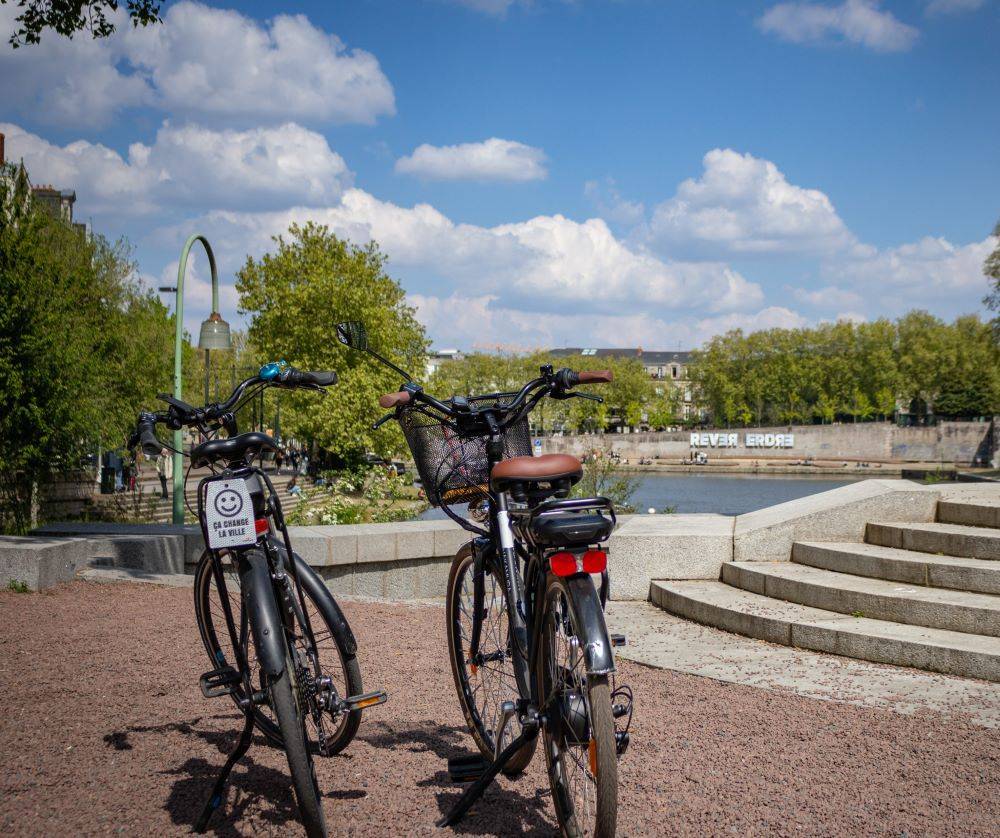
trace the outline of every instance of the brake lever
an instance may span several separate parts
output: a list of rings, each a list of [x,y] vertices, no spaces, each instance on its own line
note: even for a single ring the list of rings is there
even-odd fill
[[[371,427],[373,431],[378,429],[387,422],[395,417],[395,413],[388,413],[375,422]]]
[[[603,397],[598,396],[588,393],[582,392],[578,392],[574,391],[574,392],[569,393],[567,397],[577,397],[586,399],[594,401],[598,403],[603,403],[604,401]]]

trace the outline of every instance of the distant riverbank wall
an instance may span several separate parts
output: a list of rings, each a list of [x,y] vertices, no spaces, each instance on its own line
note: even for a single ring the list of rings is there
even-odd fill
[[[888,462],[939,462],[963,466],[988,465],[997,455],[999,419],[989,422],[944,422],[928,427],[901,427],[889,422],[849,423],[825,425],[797,425],[765,428],[719,429],[663,433],[593,434],[541,437],[541,450],[546,453],[563,452],[581,456],[594,450],[613,451],[629,459],[650,458],[680,462],[699,451],[714,459],[793,460],[805,459]]]

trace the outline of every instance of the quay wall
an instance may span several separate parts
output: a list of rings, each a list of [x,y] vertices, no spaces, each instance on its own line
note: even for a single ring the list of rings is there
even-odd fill
[[[967,466],[989,463],[996,455],[1000,440],[999,421],[988,422],[944,422],[928,427],[901,427],[889,422],[782,426],[778,427],[651,433],[566,435],[541,438],[543,453],[568,453],[580,456],[594,450],[613,451],[628,459],[647,458],[679,461],[690,457],[693,452],[700,451],[715,459],[803,459],[892,462],[936,462]],[[693,433],[698,433],[698,445],[691,444]]]

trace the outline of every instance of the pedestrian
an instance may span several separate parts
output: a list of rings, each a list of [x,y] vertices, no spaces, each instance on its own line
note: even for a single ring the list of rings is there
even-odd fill
[[[297,448],[292,447],[289,454],[290,461],[291,463],[293,476],[298,476],[298,471],[299,457]]]
[[[161,497],[165,500],[168,496],[167,484],[169,480],[172,480],[173,474],[173,459],[171,454],[165,447],[160,453],[156,460],[156,469],[161,486]]]
[[[282,448],[278,448],[278,449],[275,453],[275,457],[276,473],[279,474],[281,473],[281,469],[284,457],[284,452]]]

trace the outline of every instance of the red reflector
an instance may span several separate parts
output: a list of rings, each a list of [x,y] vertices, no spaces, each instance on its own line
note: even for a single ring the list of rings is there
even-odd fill
[[[267,532],[269,529],[269,521],[265,518],[260,519],[255,519],[255,530],[258,535]]]
[[[554,574],[561,577],[569,576],[578,572],[576,557],[572,553],[566,552],[559,552],[550,556],[549,560],[551,569]]]
[[[605,552],[601,550],[589,550],[583,554],[583,571],[594,574],[605,572],[607,564],[607,557]]]

